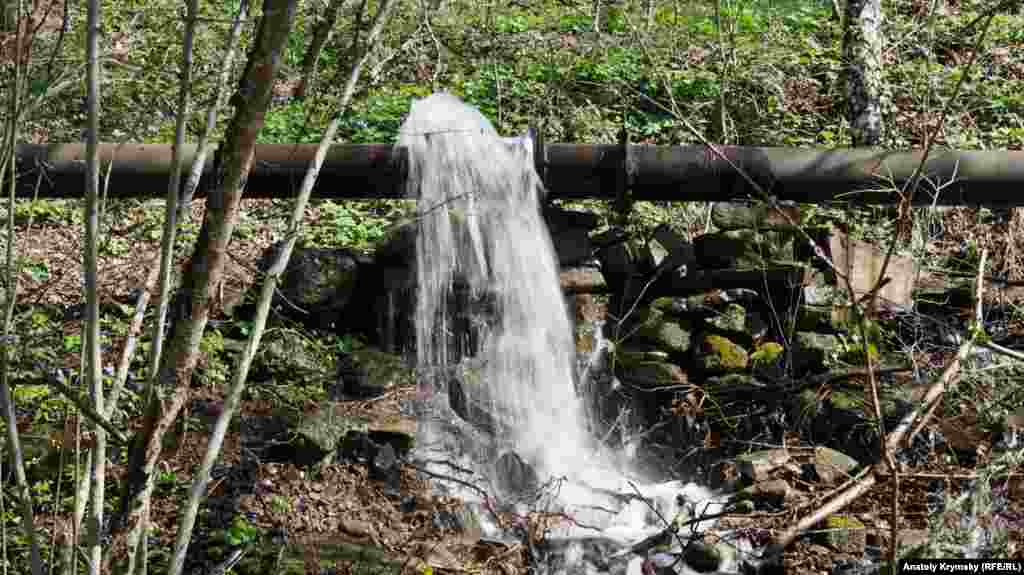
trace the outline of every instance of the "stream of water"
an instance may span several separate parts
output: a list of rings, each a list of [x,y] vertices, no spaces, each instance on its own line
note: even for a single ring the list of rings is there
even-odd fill
[[[466,483],[480,484],[482,489],[509,481],[508,475],[519,468],[494,465],[513,452],[535,473],[543,495],[519,500],[519,512],[543,510],[563,518],[551,525],[546,539],[553,542],[544,570],[551,573],[628,573],[638,569],[629,547],[665,529],[667,521],[687,517],[685,511],[715,513],[720,507],[712,493],[694,484],[644,482],[588,435],[583,400],[577,392],[573,328],[559,284],[557,257],[539,207],[544,188],[535,171],[530,139],[503,139],[479,111],[446,93],[415,101],[401,131],[398,145],[408,149],[408,193],[418,201],[416,344],[420,411],[417,454],[441,476],[472,472],[460,482],[448,482],[443,488],[469,501],[479,501],[479,492],[465,487]],[[476,406],[489,417],[490,427],[467,423],[465,405]],[[480,518],[489,536],[502,537],[483,513]],[[709,520],[696,526],[695,534],[711,525]],[[680,562],[674,572],[683,573],[688,569]]]

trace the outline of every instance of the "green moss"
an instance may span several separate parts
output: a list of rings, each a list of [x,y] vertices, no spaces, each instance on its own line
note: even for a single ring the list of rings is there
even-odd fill
[[[864,529],[865,525],[860,520],[853,516],[849,515],[832,515],[825,520],[825,529]]]
[[[751,361],[755,364],[759,364],[764,365],[773,363],[779,359],[784,351],[784,347],[780,344],[776,342],[765,342],[758,346],[756,350],[750,357]]]
[[[705,353],[710,355],[711,363],[705,363],[706,367],[730,370],[741,370],[747,367],[749,359],[747,352],[741,347],[725,337],[718,335],[707,335],[704,339],[704,343]]]

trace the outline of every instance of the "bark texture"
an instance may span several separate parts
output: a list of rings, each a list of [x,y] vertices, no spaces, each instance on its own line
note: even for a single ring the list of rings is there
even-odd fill
[[[152,487],[152,474],[161,454],[162,440],[173,425],[188,398],[190,382],[198,357],[199,343],[208,320],[213,296],[222,276],[226,260],[226,250],[234,228],[239,203],[253,160],[257,136],[264,123],[265,114],[271,98],[273,81],[282,61],[284,48],[295,17],[297,0],[264,0],[263,13],[247,65],[233,100],[236,112],[229,126],[222,149],[224,153],[217,170],[217,189],[207,198],[207,209],[197,245],[184,279],[182,306],[188,312],[175,323],[167,351],[159,365],[157,389],[148,405],[143,424],[134,439],[122,499],[124,520],[113,526],[115,542],[127,552],[129,566],[133,563],[145,501]]]
[[[847,115],[851,128],[852,146],[857,147],[862,146],[873,147],[881,144],[883,129],[881,102],[882,90],[882,58],[883,40],[881,27],[883,16],[879,0],[847,0],[843,48],[845,66],[847,101]]]

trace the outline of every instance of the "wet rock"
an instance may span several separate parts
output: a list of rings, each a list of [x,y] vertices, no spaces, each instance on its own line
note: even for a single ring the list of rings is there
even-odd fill
[[[718,545],[710,545],[699,542],[690,542],[683,551],[683,559],[686,564],[695,571],[699,573],[706,573],[717,571],[723,560],[723,556],[722,551]]]
[[[501,455],[495,463],[495,477],[499,489],[510,496],[523,495],[533,491],[537,488],[538,482],[536,471],[515,452],[509,451]]]
[[[851,515],[833,515],[825,519],[819,538],[822,543],[841,553],[846,553],[858,557],[864,554],[866,543],[866,532],[865,525],[858,519]]]
[[[736,202],[716,202],[712,208],[711,219],[715,226],[723,230],[752,229],[781,229],[788,230],[794,228],[791,222],[800,223],[800,210],[797,204],[783,204],[775,208],[765,203],[751,204]]]
[[[368,474],[369,479],[383,483],[385,487],[397,492],[400,487],[401,481],[401,470],[400,463],[396,455],[394,448],[389,444],[385,444],[381,446],[376,447],[367,462]]]
[[[707,334],[702,339],[695,360],[696,365],[703,371],[707,373],[719,373],[725,371],[738,371],[746,369],[750,358],[746,350],[726,337],[714,334]]]
[[[774,449],[772,450],[763,450],[741,455],[736,458],[737,469],[741,476],[748,481],[755,483],[767,480],[773,471],[789,462],[791,457],[787,449]]]
[[[816,447],[814,454],[814,460],[813,464],[815,472],[820,481],[829,484],[837,483],[846,480],[859,466],[858,461],[836,450],[826,447]]]
[[[342,353],[338,356],[337,381],[334,387],[328,391],[331,399],[364,399],[377,397],[386,393],[398,385],[411,383],[412,372],[399,356],[371,348],[365,348]]]
[[[487,394],[487,387],[482,384],[484,364],[480,359],[467,359],[454,366],[450,367],[447,376],[447,388],[449,404],[452,409],[462,420],[491,435],[498,433],[500,424],[488,408],[491,403]]]

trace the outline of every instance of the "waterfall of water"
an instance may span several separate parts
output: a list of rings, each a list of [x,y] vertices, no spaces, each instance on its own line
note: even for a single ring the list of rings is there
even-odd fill
[[[543,187],[534,170],[530,142],[509,143],[480,112],[451,95],[437,94],[415,102],[401,129],[398,145],[407,148],[409,194],[418,201],[416,346],[420,403],[424,405],[417,440],[418,446],[438,444],[431,453],[450,460],[460,456],[479,468],[493,464],[501,450],[513,449],[544,478],[561,478],[553,505],[575,520],[550,531],[548,536],[568,543],[551,571],[564,572],[574,565],[601,563],[583,558],[580,541],[599,539],[625,545],[666,528],[660,517],[675,518],[686,502],[707,501],[712,496],[700,487],[675,482],[652,486],[630,479],[601,455],[585,430],[583,401],[577,396],[574,379],[576,357],[572,327],[559,283],[557,259],[537,201]],[[479,434],[463,424],[458,435],[471,436],[470,448],[459,453],[450,438],[440,431],[457,423],[450,403],[482,405],[497,423],[490,434]],[[644,503],[634,497],[638,487],[650,498]],[[465,375],[453,390],[455,367]],[[493,465],[480,474],[494,478]]]
[[[400,134],[399,145],[408,148],[409,174],[418,202],[420,232],[418,246],[417,352],[419,365],[440,369],[463,358],[452,351],[476,347],[479,386],[466,386],[470,399],[487,403],[490,410],[508,418],[515,448],[551,473],[568,473],[574,468],[569,464],[586,451],[581,405],[573,385],[574,345],[571,325],[558,281],[558,268],[549,234],[541,217],[537,193],[543,188],[534,170],[529,145],[508,145],[483,115],[451,95],[439,94],[415,102]],[[481,334],[475,347],[458,340],[467,336],[453,320],[453,301],[464,306],[475,300],[486,300],[489,313],[469,320],[486,324],[473,329]]]

